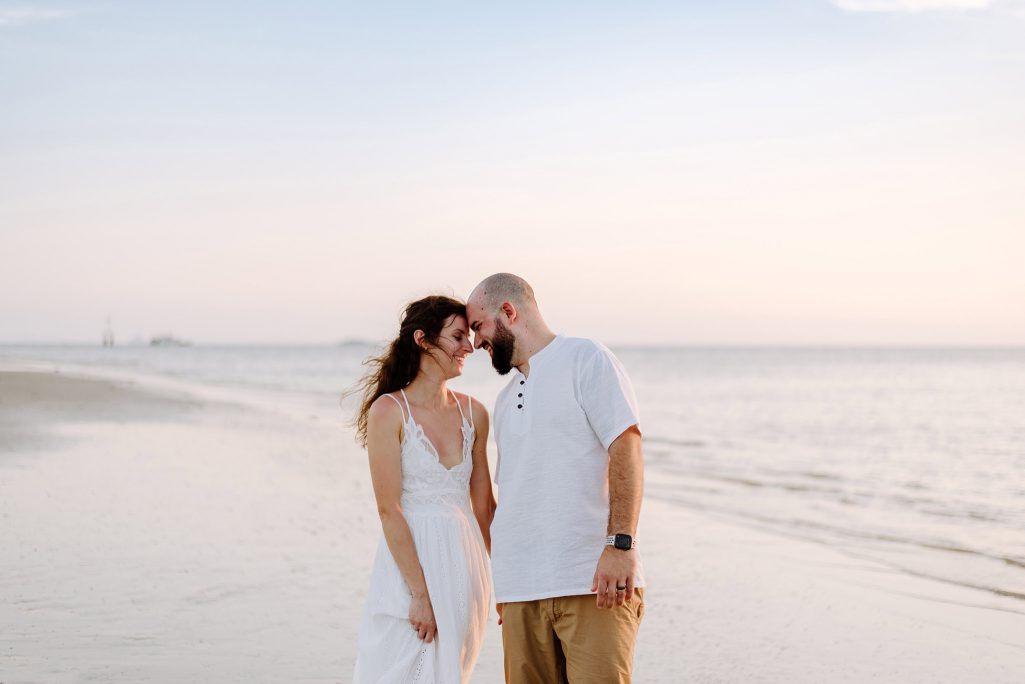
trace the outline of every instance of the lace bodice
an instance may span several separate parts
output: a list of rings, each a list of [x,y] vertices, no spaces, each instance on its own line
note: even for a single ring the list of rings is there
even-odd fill
[[[470,476],[472,471],[472,453],[475,431],[472,419],[468,420],[457,398],[456,402],[461,414],[462,460],[451,468],[444,467],[434,446],[425,434],[423,428],[415,420],[404,392],[400,390],[405,404],[403,432],[401,447],[402,487],[402,506],[407,510],[412,504],[418,507],[431,504],[462,504],[468,501]]]

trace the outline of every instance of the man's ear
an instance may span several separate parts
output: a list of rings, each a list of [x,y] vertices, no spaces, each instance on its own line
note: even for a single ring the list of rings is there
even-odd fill
[[[515,306],[510,302],[504,302],[501,307],[501,310],[506,317],[509,323],[513,323],[518,317],[518,312]]]

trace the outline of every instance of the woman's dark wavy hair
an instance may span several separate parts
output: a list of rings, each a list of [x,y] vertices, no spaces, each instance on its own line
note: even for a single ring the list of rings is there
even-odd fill
[[[406,307],[401,318],[399,333],[382,355],[369,358],[363,363],[370,368],[352,391],[361,395],[361,405],[354,422],[359,442],[366,447],[369,409],[380,396],[407,387],[419,372],[421,357],[425,350],[413,340],[415,331],[423,330],[425,343],[435,346],[448,318],[456,315],[466,317],[466,308],[463,302],[446,296],[434,295],[409,303]]]

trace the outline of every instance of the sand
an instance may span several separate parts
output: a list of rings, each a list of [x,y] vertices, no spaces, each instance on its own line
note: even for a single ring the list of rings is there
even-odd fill
[[[359,615],[379,530],[365,461],[336,406],[298,410],[265,402],[229,402],[157,383],[75,377],[38,370],[0,374],[0,682],[349,682]],[[639,531],[648,579],[647,611],[637,647],[636,682],[1015,682],[1025,680],[1025,607],[1020,602],[896,573],[850,553],[768,533],[648,498]],[[474,682],[501,682],[500,628],[492,621]]]

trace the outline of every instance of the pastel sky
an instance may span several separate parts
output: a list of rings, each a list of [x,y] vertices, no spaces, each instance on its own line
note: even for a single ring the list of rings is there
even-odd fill
[[[315,343],[390,336],[405,300],[436,291],[465,297],[480,278],[496,271],[514,271],[532,282],[551,327],[620,344],[1025,344],[1025,0],[782,0],[691,2],[208,2],[0,1],[0,342],[95,342],[108,315],[120,340],[169,332],[199,343]]]

